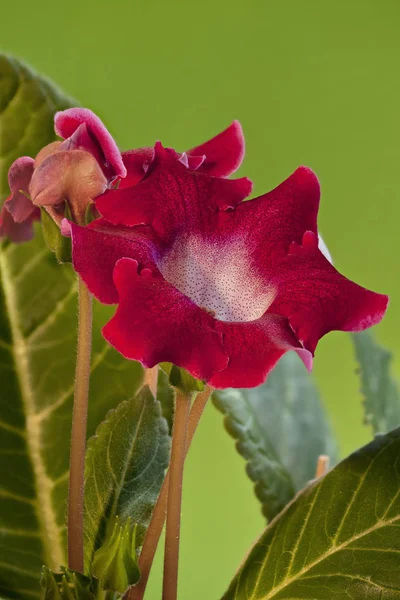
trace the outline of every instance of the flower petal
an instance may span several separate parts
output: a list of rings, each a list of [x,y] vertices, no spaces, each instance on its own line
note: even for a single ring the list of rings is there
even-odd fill
[[[34,160],[29,157],[20,157],[11,166],[8,173],[8,180],[10,189],[12,193],[6,200],[7,208],[8,212],[12,215],[13,219],[16,223],[21,223],[30,217],[34,213],[35,208],[31,201],[26,195],[29,191],[29,186],[34,169]]]
[[[157,247],[151,231],[144,232],[142,227],[133,228],[126,228],[115,226],[100,218],[84,228],[69,222],[73,245],[73,265],[91,292],[103,303],[110,304],[118,302],[118,293],[113,282],[113,273],[116,262],[123,257],[130,257],[139,262],[141,268],[150,268],[156,271],[154,264],[154,258],[157,253]],[[64,232],[66,228],[64,224]]]
[[[1,211],[0,218],[0,238],[5,237],[15,243],[19,243],[31,240],[34,234],[33,222],[40,219],[40,211],[36,206],[30,215],[29,218],[21,222],[16,222],[11,214],[7,209],[6,205],[4,204]]]
[[[171,362],[186,369],[196,377],[207,380],[217,371],[226,368],[228,358],[222,347],[221,334],[214,330],[215,321],[212,316],[197,306],[162,278],[153,276],[146,268],[139,274],[136,260],[122,259],[117,263],[114,273],[115,284],[118,290],[120,300],[116,314],[103,329],[103,335],[118,351],[128,358],[141,361],[146,367],[151,367],[161,362]]]
[[[33,173],[30,185],[30,191],[33,204],[40,206],[53,206],[68,200],[75,220],[80,220],[81,216],[85,212],[87,204],[106,189],[107,181],[98,163],[90,153],[84,150],[71,150],[69,151],[58,151],[48,156]]]
[[[223,334],[223,346],[229,357],[229,362],[227,368],[213,375],[208,383],[217,388],[224,388],[228,387],[243,388],[255,387],[263,383],[269,373],[283,354],[289,350],[300,350],[304,352],[290,327],[287,319],[273,314],[267,314],[257,320],[245,323],[231,323],[217,322],[216,329]]]
[[[188,155],[187,153],[183,153],[183,154],[180,160],[184,165],[187,161],[187,167],[192,170],[198,170],[201,165],[203,165],[204,161],[205,161],[206,157],[205,155],[198,156],[194,155]]]
[[[115,177],[120,177],[124,178],[126,175],[126,169],[120,152],[114,140],[102,122],[92,111],[82,108],[73,108],[58,112],[55,114],[55,130],[58,135],[65,139],[73,135],[80,125],[85,123],[90,133],[99,145],[104,155],[106,162],[112,167]]]
[[[127,173],[126,177],[120,181],[118,189],[121,189],[134,186],[143,179],[154,157],[154,148],[148,148],[133,149],[122,153],[122,157]]]
[[[56,150],[59,152],[63,151],[80,150],[85,150],[91,154],[92,154],[101,167],[104,160],[103,153],[101,147],[92,138],[89,133],[87,123],[83,123],[77,127],[77,128],[72,135],[59,144]]]
[[[259,197],[240,204],[234,210],[221,214],[220,219],[221,235],[228,237],[239,237],[246,241],[249,251],[253,256],[254,260],[261,268],[264,264],[269,269],[273,256],[278,255],[286,256],[290,244],[294,241],[300,243],[304,232],[308,230],[317,232],[317,217],[320,195],[320,189],[318,179],[311,169],[300,167],[277,187],[271,191]]]
[[[383,318],[388,302],[388,297],[368,290],[343,277],[329,262],[318,248],[318,237],[312,232],[305,232],[301,245],[293,243],[286,258],[276,263],[274,275],[270,274],[277,289],[277,296],[268,311],[272,313],[277,313],[287,317],[298,339],[309,351],[314,352],[319,339],[331,330],[352,331],[361,331],[378,323]]]
[[[164,239],[182,229],[186,230],[205,221],[211,225],[212,212],[217,213],[216,209],[224,209],[235,206],[251,193],[252,182],[246,178],[231,180],[208,176],[201,173],[188,170],[185,166],[160,145],[156,143],[154,160],[145,179],[132,188],[109,190],[96,199],[96,207],[105,218],[115,224],[122,223],[131,226],[142,224],[151,225]]]
[[[227,129],[208,141],[186,152],[188,156],[199,157],[205,155],[205,159],[198,167],[199,171],[218,177],[227,177],[236,171],[241,164],[244,157],[245,145],[242,128],[239,121],[234,121]]]

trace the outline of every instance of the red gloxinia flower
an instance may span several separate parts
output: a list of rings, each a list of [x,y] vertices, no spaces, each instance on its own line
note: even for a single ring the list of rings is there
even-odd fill
[[[309,168],[301,167],[274,190],[258,198],[242,202],[252,189],[248,179],[228,180],[189,170],[176,157],[175,153],[156,144],[153,161],[144,179],[133,188],[108,191],[97,199],[96,205],[104,217],[84,228],[71,224],[74,266],[93,293],[103,302],[118,302],[117,312],[103,330],[105,338],[127,358],[139,360],[147,367],[166,361],[185,368],[196,377],[207,381],[214,387],[252,387],[260,384],[282,355],[289,350],[296,350],[309,369],[318,340],[331,330],[359,331],[380,322],[387,306],[388,298],[362,288],[339,274],[318,248],[317,216],[320,192],[317,178]]]
[[[9,182],[11,194],[4,203],[0,219],[0,237],[7,237],[16,242],[28,241],[33,235],[32,222],[40,217],[40,212],[37,206],[53,206],[64,202],[69,195],[74,196],[74,201],[80,204],[85,203],[101,193],[117,179],[125,177],[126,171],[121,154],[113,139],[97,116],[87,109],[73,108],[55,114],[55,131],[65,141],[51,143],[43,148],[34,159],[29,157],[21,157],[14,162],[9,171]],[[51,209],[52,216],[56,219],[63,216],[63,210],[59,216],[56,209]]]

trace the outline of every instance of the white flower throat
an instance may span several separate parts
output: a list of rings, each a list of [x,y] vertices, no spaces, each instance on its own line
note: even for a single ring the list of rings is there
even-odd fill
[[[165,279],[194,302],[198,306],[208,311],[221,321],[236,322],[244,322],[256,320],[264,314],[275,298],[276,292],[272,286],[266,286],[265,282],[255,271],[250,262],[250,257],[244,241],[239,239],[231,240],[222,244],[219,240],[214,242],[197,236],[189,236],[177,239],[171,248],[162,259],[159,265],[160,270]]]

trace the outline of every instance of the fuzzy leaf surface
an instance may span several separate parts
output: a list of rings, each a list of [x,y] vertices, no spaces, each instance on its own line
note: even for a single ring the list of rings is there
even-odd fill
[[[359,364],[359,373],[361,381],[361,390],[364,400],[365,417],[366,423],[370,425],[374,433],[384,433],[400,425],[400,397],[397,384],[390,374],[390,369],[392,358],[392,354],[376,342],[373,335],[368,331],[351,334],[355,350],[356,358]]]
[[[255,492],[262,504],[263,513],[269,520],[276,516],[293,497],[296,492],[315,476],[318,455],[328,454],[333,464],[336,460],[336,444],[316,387],[311,377],[295,353],[289,352],[280,360],[263,385],[252,389],[218,391],[213,397],[215,406],[225,415],[225,427],[236,441],[237,450],[247,462],[246,469],[248,475],[255,484]]]
[[[167,422],[163,416],[161,406],[146,386],[134,397],[120,404],[116,410],[110,412],[98,429],[95,436],[89,441],[86,458],[85,509],[85,568],[88,572],[95,553],[105,540],[110,538],[117,517],[122,527],[129,518],[138,526],[136,538],[137,547],[141,546],[144,532],[147,526],[161,487],[169,461],[170,439]]]
[[[400,600],[400,474],[399,467],[400,445],[400,429],[379,437],[350,456],[324,477],[303,491],[270,525],[255,545],[234,579],[223,600]]]

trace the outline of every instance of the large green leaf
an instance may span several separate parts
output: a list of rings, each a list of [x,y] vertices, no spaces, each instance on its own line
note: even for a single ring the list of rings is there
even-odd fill
[[[65,563],[65,519],[76,334],[76,286],[74,273],[68,265],[59,266],[45,245],[39,227],[32,242],[17,246],[10,244],[0,251],[0,505],[0,597],[26,599],[40,595],[39,578],[43,563],[55,570]],[[42,145],[54,140],[52,115],[56,109],[66,106],[69,102],[46,82],[15,61],[0,57],[0,176],[3,198],[6,191],[7,168],[12,160],[22,154],[35,155]],[[103,340],[100,330],[111,310],[96,304],[94,311],[94,338],[88,433],[92,434],[109,410],[134,393],[142,379],[142,369],[135,363],[126,361]]]
[[[170,439],[167,422],[163,416],[161,406],[146,386],[131,400],[121,403],[116,410],[110,412],[106,421],[101,424],[95,436],[89,441],[86,460],[85,511],[85,569],[88,571],[95,552],[101,545],[105,539],[109,538],[117,516],[122,526],[130,516],[138,526],[137,537],[137,546],[142,544],[144,531],[147,526],[164,478],[169,459]]]
[[[333,463],[336,459],[336,445],[317,390],[312,379],[295,353],[290,351],[279,362],[269,376],[265,384],[253,389],[219,391],[214,396],[214,403],[225,416],[225,425],[228,431],[237,441],[236,445],[239,452],[247,461],[247,473],[255,485],[255,492],[262,504],[262,511],[268,519],[273,518],[291,499],[296,491],[300,489],[315,476],[318,455],[327,454]]]
[[[374,433],[384,433],[400,425],[400,397],[396,383],[390,374],[390,367],[392,359],[391,353],[377,343],[369,330],[358,333],[351,334],[355,349],[356,357],[359,364],[359,370],[361,382],[361,391],[364,398],[365,420],[371,426]]]
[[[400,600],[400,474],[399,467],[400,445],[400,428],[388,434],[380,436],[342,462],[326,476],[310,487],[306,488],[268,528],[255,545],[224,596],[223,600],[366,600]]]
[[[25,65],[11,57],[0,54],[0,199],[4,199],[9,193],[7,175],[10,164],[17,158],[23,155],[35,156],[42,147],[55,139],[53,120],[54,113],[71,105],[72,100],[68,98],[46,79],[37,75]]]

